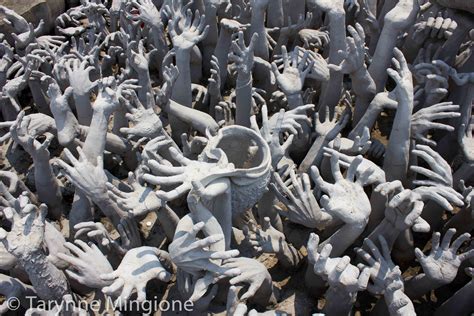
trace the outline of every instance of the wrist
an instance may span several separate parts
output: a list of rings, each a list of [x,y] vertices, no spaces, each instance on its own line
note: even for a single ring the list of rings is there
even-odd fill
[[[330,10],[327,13],[330,18],[330,19],[335,18],[345,18],[345,12],[344,8],[334,8]]]

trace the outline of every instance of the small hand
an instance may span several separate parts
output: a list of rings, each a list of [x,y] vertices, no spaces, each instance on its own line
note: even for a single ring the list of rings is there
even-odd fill
[[[272,226],[268,217],[264,217],[264,223],[261,229],[257,227],[256,234],[250,232],[247,237],[250,243],[253,247],[255,251],[259,252],[268,253],[274,253],[276,254],[283,253],[284,249],[284,244],[286,244],[286,239],[285,235],[281,232],[277,230]]]
[[[82,222],[75,225],[74,228],[76,232],[73,239],[78,239],[86,234],[89,239],[96,241],[100,245],[104,246],[108,246],[112,241],[112,239],[103,224],[99,222]]]

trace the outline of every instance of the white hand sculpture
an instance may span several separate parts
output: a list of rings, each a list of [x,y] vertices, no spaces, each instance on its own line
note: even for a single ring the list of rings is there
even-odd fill
[[[377,185],[381,184],[386,182],[385,171],[377,165],[371,161],[367,159],[363,158],[361,163],[357,167],[356,171],[356,175],[358,179],[362,186]],[[347,155],[339,152],[329,147],[324,148],[325,153],[328,157],[332,157],[333,154],[339,154],[339,164],[345,168],[349,168],[354,161],[357,157]]]
[[[270,183],[270,186],[278,198],[286,207],[287,211],[279,213],[295,223],[311,228],[321,227],[321,217],[325,215],[331,217],[327,214],[323,215],[321,210],[311,188],[310,179],[307,173],[303,173],[297,176],[292,169],[290,173],[291,182],[287,185],[283,181],[278,173],[274,173],[274,183]],[[293,191],[288,187],[293,186]]]
[[[172,21],[169,25],[170,29],[169,30],[173,44],[173,46],[179,50],[190,50],[195,45],[206,37],[209,30],[209,26],[205,24],[205,16],[200,15],[199,11],[196,11],[193,19],[193,13],[189,8],[186,12],[184,27],[179,35],[178,32],[178,25],[181,19],[180,17],[173,17]]]
[[[99,222],[83,222],[75,225],[74,228],[76,231],[74,238],[77,239],[85,235],[89,238],[99,243],[100,245],[105,246],[109,245],[113,241],[103,224]]]
[[[89,245],[80,240],[75,240],[75,245],[69,242],[65,244],[65,247],[69,249],[73,255],[68,255],[60,253],[57,256],[61,259],[70,264],[69,268],[66,270],[66,274],[71,278],[80,283],[90,288],[100,289],[111,284],[111,282],[105,281],[99,277],[103,274],[111,273],[113,269],[110,263],[95,244]]]
[[[425,145],[416,145],[416,149],[411,152],[416,156],[421,158],[427,162],[431,169],[432,170],[418,166],[410,166],[410,170],[426,177],[426,180],[415,180],[412,182],[420,187],[415,188],[414,192],[419,193],[424,200],[432,200],[447,210],[453,211],[453,207],[449,204],[451,203],[461,207],[464,204],[462,195],[454,190],[452,187],[453,181],[451,169],[449,165],[439,154],[429,147]]]
[[[448,132],[452,132],[456,129],[453,126],[441,123],[433,122],[434,120],[455,118],[461,116],[458,105],[453,105],[452,102],[442,102],[422,109],[413,114],[411,125],[411,137],[414,139],[432,146],[436,146],[436,142],[433,140],[426,137],[427,132],[431,130],[445,130]]]
[[[103,168],[103,160],[101,156],[97,157],[97,162],[95,166],[88,160],[80,147],[78,147],[77,150],[79,154],[79,160],[77,160],[67,148],[63,151],[71,165],[60,159],[56,159],[55,163],[63,169],[67,178],[74,184],[74,186],[92,199],[96,199],[101,198],[107,195],[106,187],[107,177]]]
[[[124,127],[120,129],[120,132],[126,135],[130,138],[134,136],[144,137],[152,139],[160,135],[163,129],[163,127],[160,119],[154,110],[152,106],[145,107],[139,100],[138,97],[134,91],[129,92],[130,97],[130,101],[126,102],[125,103],[129,112],[130,113],[125,114],[126,118],[132,123],[133,123],[133,127]],[[150,96],[148,98],[151,102],[154,99]]]
[[[364,239],[364,246],[370,250],[371,254],[367,253],[363,248],[356,248],[356,252],[361,258],[365,260],[368,265],[360,264],[359,269],[366,267],[367,266],[370,272],[370,279],[372,280],[373,284],[368,283],[367,290],[375,295],[383,294],[387,285],[386,280],[390,274],[392,282],[401,283],[403,289],[403,280],[400,274],[396,273],[400,271],[398,266],[395,265],[391,259],[390,250],[383,236],[379,236],[379,241],[381,246],[382,254],[374,243],[369,239]],[[394,279],[395,275],[399,278]]]
[[[111,183],[106,183],[109,197],[119,205],[124,211],[131,211],[134,216],[141,216],[158,209],[163,206],[163,201],[154,194],[153,189],[139,184],[132,172],[129,172],[127,183],[134,190],[130,192],[123,192]]]
[[[401,231],[411,228],[415,232],[426,232],[430,230],[429,224],[420,217],[424,206],[421,196],[412,190],[404,189],[400,181],[396,181],[383,183],[377,186],[374,191],[388,197],[385,212],[385,218],[396,230]]]
[[[147,164],[154,173],[164,174],[168,176],[156,176],[148,173],[143,176],[143,180],[151,184],[163,186],[179,184],[179,186],[168,192],[160,190],[154,193],[161,199],[165,201],[169,201],[177,198],[183,195],[192,188],[192,182],[196,181],[200,182],[210,175],[215,175],[222,172],[228,171],[233,169],[233,165],[228,163],[224,153],[218,163],[211,163],[191,160],[187,158],[173,146],[168,149],[172,157],[181,165],[180,167],[170,166],[170,163],[163,159],[162,161],[150,160],[146,162]]]
[[[474,121],[473,116],[471,116],[468,123],[462,123],[459,128],[458,133],[458,142],[461,148],[464,159],[470,162],[474,161],[474,138],[472,133],[474,125]]]
[[[286,95],[289,96],[301,93],[304,83],[306,77],[311,70],[314,64],[314,61],[307,64],[307,60],[309,56],[309,52],[306,52],[300,62],[298,62],[297,54],[292,54],[291,66],[290,63],[290,56],[289,56],[285,46],[282,47],[283,66],[284,64],[283,73],[280,72],[276,63],[272,63],[272,70],[277,80],[279,86]]]
[[[271,225],[270,218],[266,217],[265,216],[264,221],[262,228],[257,228],[255,233],[251,232],[246,236],[250,243],[253,247],[255,251],[259,252],[268,253],[274,253],[276,254],[284,252],[284,244],[286,244],[286,238],[284,234],[276,229]]]
[[[230,279],[229,283],[232,285],[248,284],[249,286],[248,290],[240,298],[241,300],[245,300],[250,298],[254,296],[259,289],[263,286],[271,288],[272,279],[266,267],[261,263],[254,259],[242,257],[237,257],[235,258],[231,258],[224,261],[222,266],[232,269],[238,269],[242,273]]]
[[[173,261],[179,268],[188,273],[195,275],[197,275],[204,271],[209,271],[217,277],[221,275],[229,276],[240,272],[235,269],[231,269],[218,265],[216,260],[222,259],[226,259],[238,256],[239,252],[238,250],[233,250],[218,252],[216,252],[206,249],[211,245],[220,241],[225,237],[222,235],[204,237],[204,239],[199,239],[195,236],[204,228],[204,222],[200,222],[193,225],[193,227],[188,231],[176,231],[175,237],[169,248],[170,255]]]
[[[172,276],[164,269],[160,260],[163,255],[164,251],[160,250],[156,248],[143,246],[144,247],[135,248],[128,251],[117,269],[110,273],[101,275],[102,280],[114,282],[110,286],[104,287],[102,290],[105,294],[118,296],[116,302],[121,305],[126,303],[135,289],[137,293],[137,300],[141,302],[146,299],[146,286],[149,281],[153,279],[158,279],[163,282],[168,282]]]
[[[422,251],[418,248],[415,249],[415,254],[423,269],[424,274],[432,281],[439,286],[451,283],[457,275],[458,269],[464,260],[474,257],[474,248],[462,254],[456,254],[462,244],[470,239],[470,234],[466,233],[458,237],[455,241],[451,243],[452,237],[456,234],[456,229],[452,228],[445,233],[440,245],[440,240],[441,234],[438,232],[434,233],[432,239],[432,247],[429,255],[424,255]]]

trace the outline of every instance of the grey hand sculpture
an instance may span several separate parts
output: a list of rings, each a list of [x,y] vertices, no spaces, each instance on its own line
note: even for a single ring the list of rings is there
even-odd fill
[[[411,297],[417,297],[433,289],[449,283],[455,278],[462,261],[474,256],[474,249],[461,254],[456,254],[461,245],[470,238],[470,234],[466,233],[458,237],[455,241],[451,243],[452,238],[457,231],[454,229],[448,229],[440,244],[441,233],[433,233],[431,252],[427,257],[420,249],[416,248],[415,251],[416,256],[423,268],[424,273],[416,276],[407,282],[407,294]]]
[[[59,258],[70,264],[69,268],[65,271],[68,276],[78,282],[90,288],[100,289],[111,284],[111,282],[104,281],[100,278],[101,274],[107,274],[112,272],[113,270],[112,266],[96,245],[89,245],[80,240],[75,240],[75,245],[71,243],[66,243],[65,246],[70,250],[73,255],[68,255],[60,253],[58,255]]]

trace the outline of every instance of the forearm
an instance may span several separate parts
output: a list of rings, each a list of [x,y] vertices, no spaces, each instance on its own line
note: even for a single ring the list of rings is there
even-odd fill
[[[447,300],[436,310],[435,314],[436,316],[445,315],[467,315],[474,310],[474,300],[472,299],[474,294],[474,282],[472,280],[455,293],[452,297]]]
[[[218,38],[217,12],[217,7],[206,2],[205,15],[206,24],[209,28],[207,36],[203,39],[202,43],[203,67],[205,75],[209,75],[211,67],[211,63],[210,62],[215,49]]]
[[[390,313],[390,316],[416,316],[413,304],[407,295],[402,290],[390,291],[386,290],[384,295],[384,299]],[[400,300],[405,300],[409,302],[409,303],[401,308],[399,305]]]
[[[375,83],[369,73],[365,66],[364,66],[355,72],[356,73],[351,74],[352,84],[352,88],[354,93],[356,97],[356,101],[354,113],[353,118],[353,124],[357,124],[359,122],[366,112],[370,103],[373,99],[375,95]]]
[[[397,229],[392,225],[385,219],[383,219],[381,223],[373,230],[367,238],[369,239],[377,245],[379,244],[379,236],[383,237],[386,241],[388,246],[389,246],[389,249],[392,249],[394,244],[401,232],[401,231]]]
[[[345,250],[349,248],[363,232],[366,226],[367,222],[363,223],[355,224],[346,224],[343,226],[332,235],[319,245],[319,249],[321,249],[327,244],[331,244],[332,248],[331,257],[335,257],[342,256]]]
[[[217,43],[215,47],[214,54],[218,60],[219,70],[220,70],[221,86],[221,90],[224,85],[227,79],[227,73],[228,55],[230,51],[230,48],[232,44],[232,33],[228,31],[222,26]]]
[[[393,54],[393,50],[396,44],[397,39],[399,32],[399,30],[392,28],[390,24],[386,24],[383,28],[373,57],[372,62],[368,70],[375,84],[376,88],[376,92],[380,92],[384,90],[385,84],[387,77],[386,70],[389,68]]]
[[[140,88],[138,90],[138,97],[141,103],[147,106],[148,102],[147,98],[149,93],[152,93],[152,86],[149,71],[143,71],[145,72],[140,72],[138,75],[138,79],[140,84]]]
[[[289,108],[291,110],[296,108],[299,106],[303,105],[303,101],[302,97],[301,92],[299,92],[291,95],[287,95],[287,99]]]
[[[237,79],[236,96],[236,124],[239,125],[250,128],[250,118],[252,114],[252,74],[239,74]]]
[[[281,243],[282,247],[281,251],[276,254],[278,259],[279,263],[281,263],[283,267],[289,269],[296,269],[303,258],[303,255],[295,248],[291,245],[286,242],[287,241],[282,241]]]
[[[167,106],[165,107],[165,111],[171,116],[175,116],[180,120],[190,125],[199,132],[204,135],[206,134],[206,129],[209,128],[212,132],[216,132],[219,128],[219,126],[214,119],[207,113],[190,108],[187,107],[171,100]]]
[[[312,165],[318,167],[322,161],[323,155],[323,148],[327,146],[329,143],[328,139],[324,136],[319,136],[314,142],[305,157],[301,163],[298,168],[299,172],[308,172],[308,171]]]
[[[263,194],[257,205],[258,207],[258,214],[260,219],[264,219],[266,217],[270,218],[270,222],[273,227],[279,231],[283,233],[283,226],[282,221],[279,215],[276,211],[274,207],[278,200],[277,200],[273,191],[269,190]]]
[[[31,253],[25,254],[23,258],[19,258],[20,265],[21,265],[28,275],[31,283],[41,299],[61,302],[63,296],[70,293],[68,282],[63,272],[54,266],[47,258],[45,254],[40,249]]]
[[[39,201],[48,205],[49,210],[48,214],[54,218],[60,218],[62,210],[62,196],[61,191],[56,178],[49,162],[49,157],[47,158],[41,158],[34,159],[34,170],[35,186]]]
[[[91,104],[90,97],[88,93],[75,93],[74,91],[73,96],[76,107],[77,117],[78,122],[82,125],[89,126],[91,123],[93,112]]]
[[[186,50],[180,50],[178,49],[176,53],[176,61],[179,72],[179,74],[175,84],[173,88],[172,96],[172,100],[173,100],[187,107],[192,107],[192,87],[191,78],[190,55],[190,51]]]
[[[173,240],[176,228],[178,224],[179,220],[179,218],[175,212],[167,205],[164,205],[166,206],[160,208],[156,213],[157,215],[157,219],[161,225],[164,231],[166,236],[169,240]]]
[[[341,289],[337,288],[329,287],[325,294],[326,303],[324,307],[323,312],[327,315],[350,315],[353,305],[355,302],[357,297],[357,293],[351,293]]]
[[[346,50],[346,45],[345,12],[343,11],[334,10],[329,13],[329,34],[331,41],[330,40],[329,57],[329,64],[339,65],[344,59],[343,55],[338,52]],[[342,87],[343,74],[338,71],[330,70],[330,77],[329,82],[323,84],[324,90],[320,99],[319,106],[320,104],[320,115],[324,116],[325,106],[329,106],[332,114],[334,113],[334,108],[338,103],[341,95]]]
[[[33,98],[34,103],[38,110],[38,112],[48,115],[51,115],[51,111],[50,111],[48,102],[47,102],[42,90],[41,85],[40,83],[34,80],[30,80],[29,83],[30,90]]]
[[[406,180],[409,162],[410,144],[411,118],[413,107],[413,93],[406,98],[399,98],[399,105],[395,117],[386,150],[383,168],[386,174],[387,181],[400,180],[403,184]]]
[[[258,39],[255,44],[254,55],[260,57],[265,60],[269,61],[269,55],[268,42],[266,37],[265,20],[265,10],[258,8],[252,10],[250,31],[249,33],[251,36],[256,33],[258,34]]]
[[[269,4],[267,12],[267,25],[269,28],[278,27],[282,27],[285,23],[284,19],[283,4],[282,0],[273,0],[269,2]],[[275,47],[279,47],[278,45]]]
[[[105,145],[105,149],[113,153],[121,155],[125,155],[130,149],[129,143],[123,138],[111,133],[106,133]],[[80,135],[81,139],[87,139],[88,134],[90,130],[90,127],[86,126],[81,126],[79,127]]]
[[[290,3],[289,9],[291,9],[287,13],[287,15],[291,17],[292,23],[296,23],[302,14],[304,17],[306,10],[306,0],[292,0],[288,2]]]
[[[94,111],[91,123],[82,149],[88,160],[94,164],[96,163],[98,157],[103,155],[105,148],[106,139],[108,127],[109,115],[101,111]]]
[[[287,35],[280,32],[280,34],[278,38],[277,43],[273,51],[273,58],[275,58],[275,56],[281,54],[281,50],[282,46],[287,46],[289,41],[289,39]]]
[[[427,293],[444,285],[444,284],[435,281],[426,276],[424,273],[422,273],[417,275],[409,280],[405,282],[405,292],[408,297],[412,298],[416,298],[421,296]]]
[[[376,101],[374,100],[373,100],[363,115],[350,133],[348,137],[352,139],[356,136],[358,135],[362,135],[363,132],[366,127],[371,131],[374,126],[376,121],[383,109],[381,106],[376,105]]]
[[[120,222],[121,218],[126,216],[126,212],[121,210],[116,203],[115,203],[110,199],[105,191],[99,196],[89,196],[92,200],[100,209],[112,222],[116,228]]]

